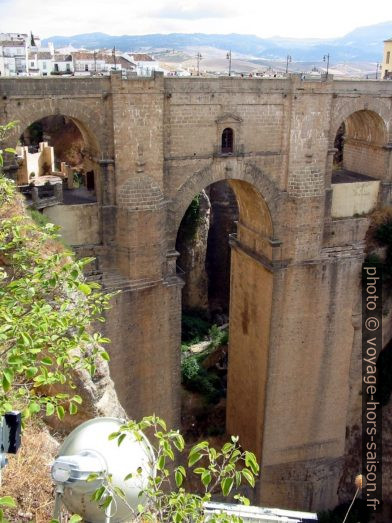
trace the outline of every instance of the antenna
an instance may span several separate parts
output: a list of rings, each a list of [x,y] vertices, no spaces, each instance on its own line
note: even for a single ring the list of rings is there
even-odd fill
[[[60,518],[62,504],[72,513],[79,514],[86,523],[118,523],[129,521],[131,516],[129,506],[137,513],[137,505],[143,502],[143,497],[139,497],[140,492],[147,486],[148,478],[154,475],[153,461],[154,457],[153,449],[143,433],[139,442],[131,433],[126,437],[120,446],[114,441],[109,441],[109,435],[117,431],[126,421],[115,418],[104,417],[87,421],[76,428],[65,440],[59,450],[58,456],[52,465],[51,474],[56,485],[55,492],[55,499],[54,518],[61,522]],[[125,500],[112,492],[113,498],[111,503],[105,510],[99,507],[98,502],[91,499],[94,492],[103,485],[103,477],[112,476],[112,485],[121,488],[125,495]],[[98,478],[93,481],[86,481],[92,473],[99,474]],[[130,473],[134,473],[133,477],[127,480],[124,478]],[[109,492],[101,497],[101,503],[108,496]],[[141,473],[137,474],[138,468]]]

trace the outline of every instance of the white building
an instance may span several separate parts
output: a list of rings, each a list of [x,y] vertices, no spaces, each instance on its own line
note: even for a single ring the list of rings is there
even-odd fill
[[[53,65],[53,69],[52,74],[55,75],[72,74],[74,71],[74,66],[71,54],[66,54],[54,53],[54,55],[52,58]]]
[[[110,72],[115,70],[120,71],[132,71],[136,69],[136,65],[132,63],[120,56],[114,56],[112,52],[93,52],[82,50],[84,51],[77,51],[72,53],[73,65],[74,71],[76,76],[85,75],[96,75],[109,74]]]
[[[131,62],[136,65],[137,76],[151,76],[155,71],[159,71],[163,72],[163,70],[160,66],[158,62],[152,57],[146,54],[142,53],[124,53],[123,56],[125,59]]]
[[[9,76],[26,75],[28,67],[28,55],[29,49],[40,50],[40,38],[31,34],[30,35],[23,33],[0,33],[0,75],[5,76]]]
[[[38,51],[29,51],[28,55],[27,74],[34,76],[47,76],[51,74],[54,69],[53,57],[52,53],[48,50],[40,50]]]
[[[15,76],[26,72],[26,42],[22,39],[15,39],[11,40],[0,40],[0,72],[1,76]]]

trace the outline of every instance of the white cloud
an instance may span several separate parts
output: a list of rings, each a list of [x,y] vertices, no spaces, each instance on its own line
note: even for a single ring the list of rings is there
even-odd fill
[[[268,2],[260,0],[243,0],[239,2],[230,2],[222,0],[111,0],[34,0],[0,0],[0,31],[27,31],[32,30],[43,37],[54,35],[71,35],[88,32],[104,32],[112,35],[179,32],[235,33],[255,34],[262,37],[277,35],[288,37],[332,37],[341,36],[357,27],[386,21],[390,15],[390,0],[374,0],[371,5],[353,0],[331,0],[327,3],[322,4],[313,0],[282,0],[278,2]]]

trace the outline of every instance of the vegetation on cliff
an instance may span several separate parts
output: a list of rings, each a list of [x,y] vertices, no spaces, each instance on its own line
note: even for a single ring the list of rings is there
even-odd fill
[[[39,413],[44,416],[63,419],[66,414],[75,415],[82,401],[80,380],[85,374],[93,375],[100,361],[110,359],[101,346],[108,341],[90,328],[94,321],[103,321],[102,313],[108,308],[110,296],[98,292],[96,284],[86,282],[83,273],[83,268],[90,260],[78,260],[58,242],[56,227],[49,223],[36,224],[25,210],[22,197],[16,193],[15,184],[0,173],[0,417],[5,411],[22,410],[24,426],[28,418]],[[15,501],[8,495],[0,498],[0,505],[16,510]],[[0,144],[12,125],[0,126]],[[3,165],[3,154],[13,154],[13,149],[0,150],[0,172]],[[12,476],[12,483],[18,483],[18,477]],[[16,517],[17,512],[11,512],[12,519]],[[0,521],[4,518],[0,509]]]

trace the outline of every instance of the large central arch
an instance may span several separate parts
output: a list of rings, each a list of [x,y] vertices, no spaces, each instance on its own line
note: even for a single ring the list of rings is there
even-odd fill
[[[279,193],[270,180],[252,165],[228,160],[224,160],[213,164],[194,174],[180,189],[172,205],[171,214],[173,222],[172,237],[175,237],[185,211],[195,195],[212,183],[223,180],[227,180],[234,192],[238,203],[239,215],[236,234],[230,238],[231,256],[230,308],[228,380],[226,418],[227,433],[239,435],[241,444],[246,448],[253,450],[261,460],[264,420],[272,306],[273,278],[273,258],[274,228],[270,206],[275,212]],[[268,205],[264,192],[268,195],[272,205]]]

